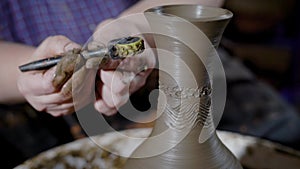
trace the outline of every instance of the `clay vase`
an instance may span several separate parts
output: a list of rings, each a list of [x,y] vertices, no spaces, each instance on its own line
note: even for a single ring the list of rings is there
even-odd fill
[[[230,11],[224,9],[218,8],[205,7],[197,5],[171,5],[152,8],[145,11],[145,16],[152,30],[157,51],[159,67],[159,82],[158,111],[155,125],[151,134],[134,152],[125,165],[124,169],[230,169],[238,169],[242,168],[239,162],[234,156],[221,142],[215,132],[213,115],[211,106],[212,104],[212,99],[211,95],[214,90],[207,68],[211,69],[212,57],[216,48],[219,44],[222,34],[232,15]],[[205,131],[207,134],[200,134]]]

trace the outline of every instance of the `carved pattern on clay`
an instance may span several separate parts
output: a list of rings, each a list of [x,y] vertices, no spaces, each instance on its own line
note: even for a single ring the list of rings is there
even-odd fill
[[[164,91],[164,93],[168,96],[178,99],[195,98],[200,98],[204,96],[208,96],[211,94],[211,90],[210,86],[203,86],[205,87],[194,89],[196,88],[183,88],[185,89],[180,88],[177,86],[172,87],[168,86],[165,85],[160,82],[159,88]]]
[[[211,86],[204,86],[201,88],[196,89],[194,88],[179,88],[178,86],[170,87],[165,85],[160,82],[159,88],[163,91],[166,96],[174,99],[179,100],[179,105],[173,106],[166,104],[165,115],[167,117],[166,124],[171,128],[181,130],[192,127],[192,128],[198,124],[199,124],[205,127],[209,126],[212,121],[210,112],[211,108]]]

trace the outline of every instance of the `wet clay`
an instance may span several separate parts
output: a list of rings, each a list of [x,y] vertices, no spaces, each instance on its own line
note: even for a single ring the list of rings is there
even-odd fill
[[[172,5],[153,8],[146,11],[145,15],[152,29],[157,34],[153,34],[157,50],[159,66],[159,85],[160,93],[158,99],[158,118],[151,135],[142,145],[137,148],[125,165],[124,169],[182,169],[186,168],[191,169],[238,169],[242,168],[237,160],[228,149],[224,146],[215,133],[211,110],[211,94],[213,90],[209,76],[206,67],[212,66],[210,58],[214,50],[219,44],[223,32],[232,15],[230,11],[224,9],[205,7],[197,5]],[[197,44],[201,52],[201,59],[191,48],[188,43]],[[200,133],[206,128],[212,128],[211,133],[207,135],[204,139],[200,137]],[[191,31],[195,26],[200,29],[199,34],[202,34],[202,39],[195,38],[195,32]]]

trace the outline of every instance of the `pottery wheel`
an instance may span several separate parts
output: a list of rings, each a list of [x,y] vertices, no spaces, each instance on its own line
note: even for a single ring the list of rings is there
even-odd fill
[[[134,150],[142,142],[126,139],[120,139],[119,135],[113,132],[93,137],[94,142],[90,139],[86,138],[69,143],[50,150],[46,151],[16,167],[15,169],[35,169],[39,168],[48,169],[80,169],[84,168],[89,169],[118,169],[122,167],[126,161],[126,159],[117,155],[122,151],[131,154]],[[272,169],[299,169],[300,163],[300,153],[292,149],[264,140],[259,139],[254,137],[246,136],[234,133],[222,131],[218,131],[217,133],[220,139],[241,162],[245,169],[259,169],[263,168]],[[147,137],[150,133],[152,129],[132,129],[130,130],[121,131],[126,135],[137,137]],[[112,153],[104,150],[98,146],[95,142],[112,147],[116,151]]]

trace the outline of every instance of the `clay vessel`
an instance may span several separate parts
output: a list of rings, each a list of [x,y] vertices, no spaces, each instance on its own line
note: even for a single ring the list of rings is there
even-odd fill
[[[205,7],[197,5],[172,5],[153,8],[145,11],[145,15],[154,34],[154,38],[158,56],[159,70],[159,90],[157,119],[151,135],[148,139],[139,146],[125,164],[125,169],[131,169],[135,168],[140,169],[238,169],[242,168],[238,161],[228,149],[221,142],[215,132],[213,115],[211,106],[212,100],[211,94],[214,90],[207,68],[212,68],[212,56],[219,44],[222,34],[232,15],[230,11],[224,9],[218,8]]]

